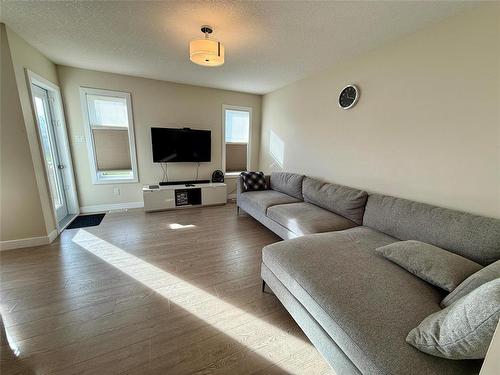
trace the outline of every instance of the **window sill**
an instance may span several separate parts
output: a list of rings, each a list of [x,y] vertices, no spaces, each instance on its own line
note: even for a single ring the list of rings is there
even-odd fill
[[[241,172],[242,172],[244,171],[240,171],[238,172],[226,172],[224,176],[226,178],[231,179],[238,178]]]
[[[112,178],[101,178],[97,179],[94,179],[93,183],[94,185],[113,184],[124,184],[128,183],[130,184],[139,182],[137,178],[128,179]]]

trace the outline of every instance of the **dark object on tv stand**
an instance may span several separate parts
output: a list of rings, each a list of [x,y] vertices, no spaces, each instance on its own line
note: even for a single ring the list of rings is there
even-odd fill
[[[212,182],[223,183],[224,181],[224,173],[220,170],[215,170],[212,175]]]
[[[176,207],[178,206],[197,205],[201,205],[202,201],[201,192],[202,188],[196,188],[192,189],[175,189],[175,203]]]
[[[205,183],[210,183],[210,180],[189,180],[185,181],[177,181],[159,182],[159,184],[160,186],[177,185],[196,184]]]

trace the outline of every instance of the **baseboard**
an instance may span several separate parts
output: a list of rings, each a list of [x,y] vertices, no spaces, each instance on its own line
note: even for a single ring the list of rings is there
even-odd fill
[[[131,209],[140,208],[144,207],[144,202],[130,202],[114,204],[94,205],[90,206],[86,206],[80,207],[80,213],[93,213],[106,212],[114,210],[118,210]]]
[[[12,240],[2,241],[0,243],[0,251],[7,250],[18,249],[23,248],[40,246],[49,244],[53,242],[58,235],[58,230],[53,230],[48,236],[44,236]]]
[[[227,197],[228,200],[232,199],[236,199],[237,198],[237,194],[233,193],[235,194],[229,194]]]
[[[56,229],[55,229],[47,236],[49,241],[48,243],[52,243],[57,237],[59,235],[59,231]]]

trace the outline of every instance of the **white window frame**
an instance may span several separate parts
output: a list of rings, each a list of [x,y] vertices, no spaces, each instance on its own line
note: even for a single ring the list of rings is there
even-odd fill
[[[251,163],[251,155],[252,133],[252,112],[253,108],[251,107],[228,105],[224,104],[222,107],[222,169],[226,178],[235,178],[239,176],[240,172],[226,172],[226,141],[225,137],[226,133],[226,110],[244,111],[249,113],[249,134],[247,146],[247,171],[251,169],[250,167]]]
[[[99,89],[84,87],[80,87],[80,93],[82,112],[84,125],[92,179],[93,184],[135,183],[139,182],[138,175],[137,158],[136,153],[135,140],[135,136],[131,97],[131,93],[116,91]],[[132,174],[130,178],[107,176],[103,176],[97,169],[97,162],[94,147],[94,141],[89,116],[89,111],[87,99],[87,95],[96,95],[122,98],[126,100],[128,121],[128,135],[130,151]],[[103,129],[109,127],[102,127]],[[116,127],[111,127],[115,129]]]

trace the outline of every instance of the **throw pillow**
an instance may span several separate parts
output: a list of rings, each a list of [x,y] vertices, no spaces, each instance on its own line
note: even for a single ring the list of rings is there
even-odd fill
[[[376,251],[380,253],[386,258],[392,261],[418,277],[449,292],[456,288],[461,282],[469,276],[482,268],[482,266],[468,259],[438,247],[418,241],[412,240],[393,243],[376,249]]]
[[[480,359],[485,357],[500,317],[500,278],[484,284],[450,306],[427,317],[407,335],[406,341],[421,351],[436,356],[451,359]]]
[[[444,308],[450,305],[485,283],[495,279],[500,278],[500,261],[496,261],[473,274],[466,279],[456,288],[442,300],[441,307]]]
[[[246,191],[267,190],[267,185],[264,173],[262,172],[242,172],[240,175],[242,179],[244,190]]]

